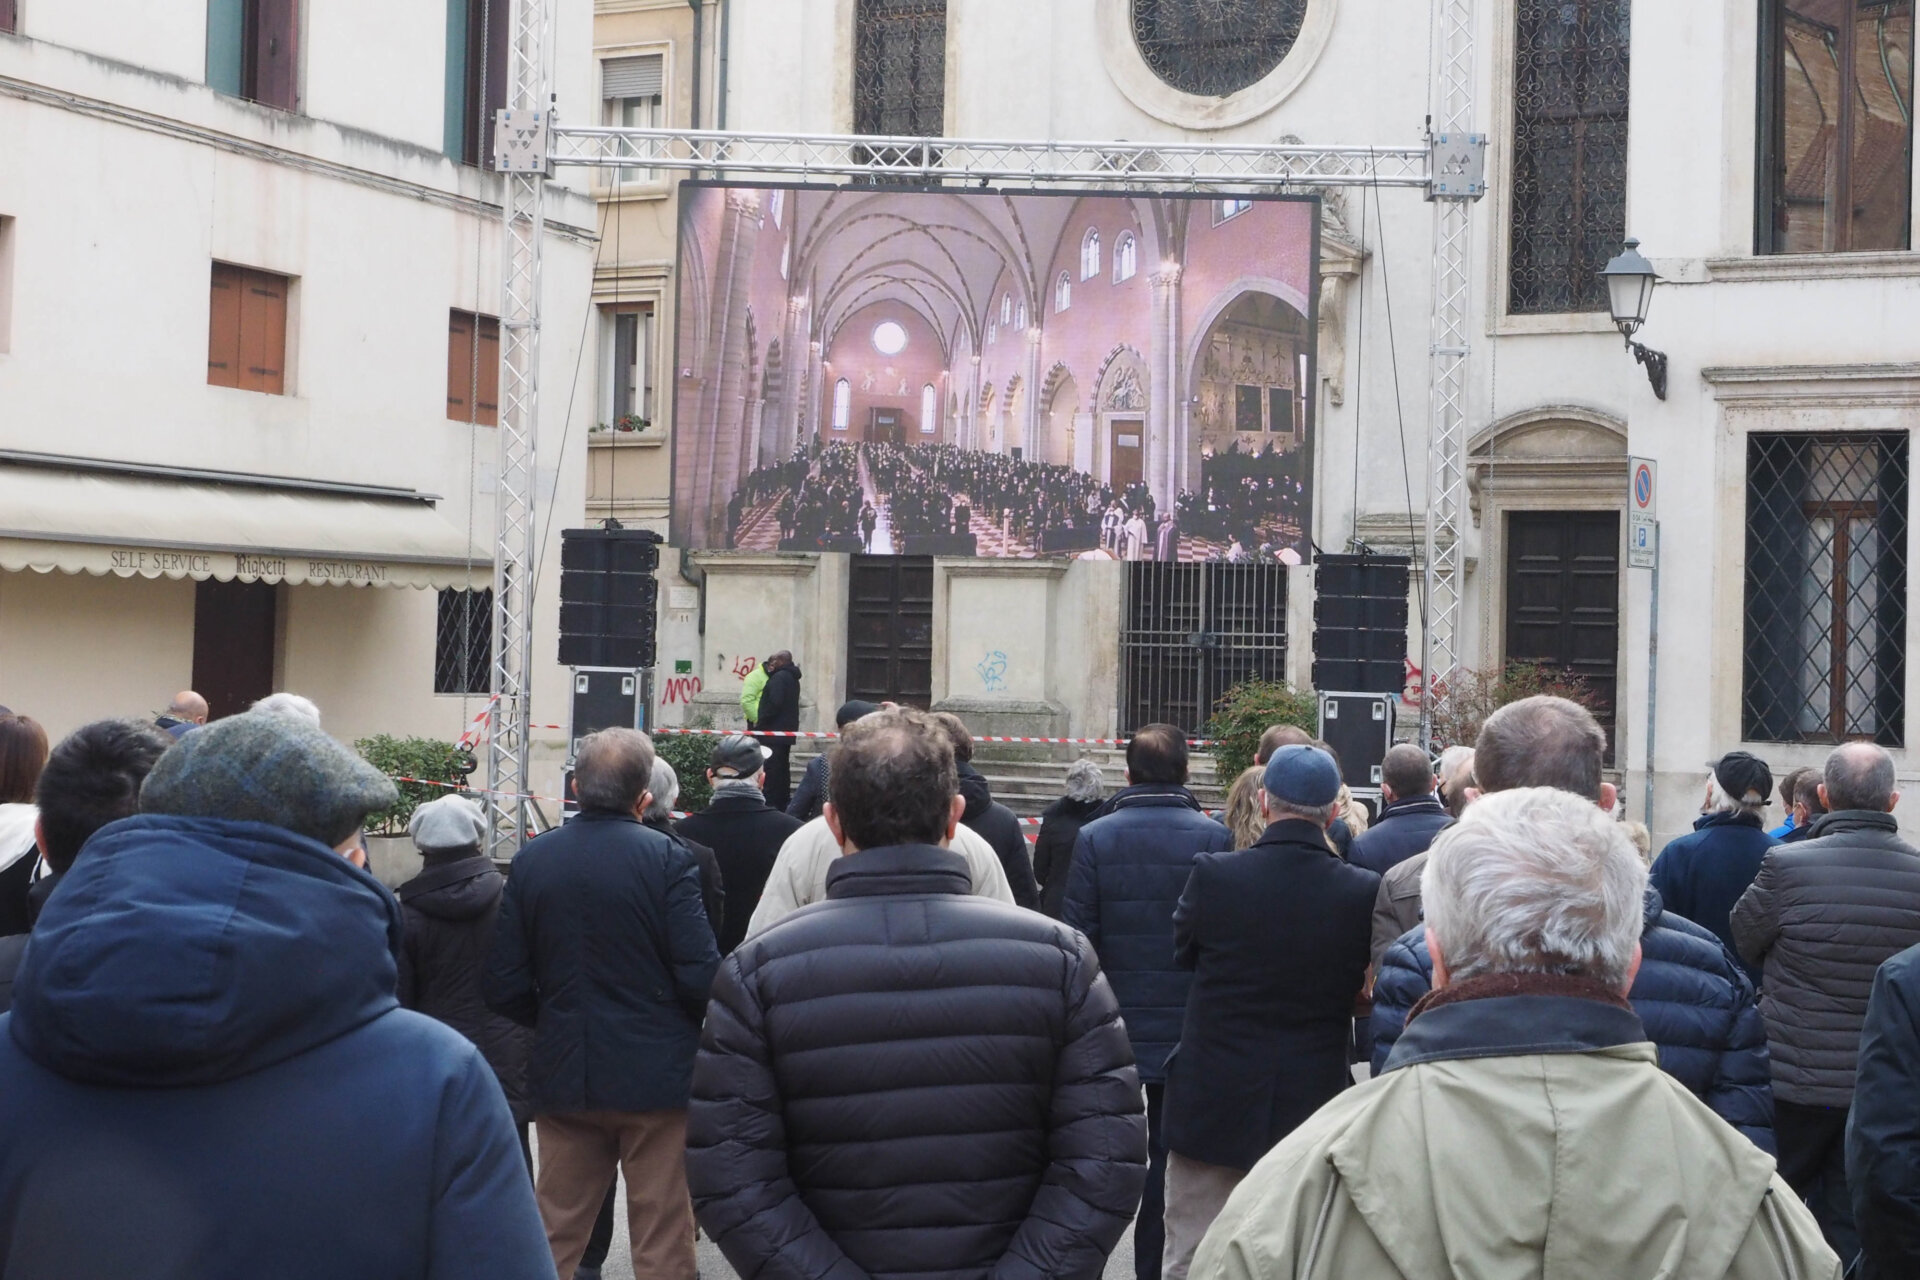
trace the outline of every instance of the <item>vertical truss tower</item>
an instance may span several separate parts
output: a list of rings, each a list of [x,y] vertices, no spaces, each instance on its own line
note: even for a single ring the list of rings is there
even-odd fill
[[[529,748],[532,601],[538,566],[536,560],[538,377],[546,171],[544,133],[550,93],[546,60],[553,0],[512,0],[507,106],[495,128],[496,168],[505,170],[501,404],[498,433],[490,730],[486,744],[490,856],[504,859],[517,850],[531,827]],[[539,138],[538,163],[515,163],[508,155],[512,139]]]
[[[1433,151],[1429,198],[1435,204],[1431,307],[1429,468],[1425,535],[1420,742],[1431,746],[1433,719],[1460,664],[1460,626],[1463,591],[1461,515],[1465,490],[1464,452],[1468,382],[1472,202],[1484,193],[1484,139],[1472,134],[1475,82],[1474,0],[1433,0]]]

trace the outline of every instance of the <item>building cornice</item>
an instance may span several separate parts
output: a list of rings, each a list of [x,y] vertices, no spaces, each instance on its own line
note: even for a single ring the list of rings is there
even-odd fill
[[[1838,365],[1717,366],[1703,369],[1700,376],[1712,387],[1715,398],[1728,407],[1766,407],[1808,405],[1828,407],[1920,406],[1920,362],[1888,362]]]
[[[1745,256],[1707,259],[1706,264],[1708,278],[1714,282],[1791,281],[1920,277],[1920,251],[1877,251],[1867,252]]]

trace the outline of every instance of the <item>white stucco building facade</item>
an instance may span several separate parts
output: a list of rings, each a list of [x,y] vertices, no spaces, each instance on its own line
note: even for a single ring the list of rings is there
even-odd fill
[[[152,714],[179,688],[198,687],[225,713],[271,690],[292,689],[317,700],[334,735],[458,735],[486,701],[486,592],[492,581],[503,181],[480,166],[480,122],[500,91],[505,12],[491,35],[467,24],[467,6],[168,0],[154,3],[26,4],[0,43],[0,125],[10,160],[0,178],[0,701],[42,720],[55,737],[94,717]],[[582,177],[549,187],[538,480],[546,538],[537,595],[533,721],[563,722],[567,688],[554,659],[559,529],[582,523],[590,414],[578,321],[589,306],[597,216]],[[591,6],[563,0],[554,32],[560,110],[587,112]],[[547,731],[535,755],[557,755],[563,734]]]
[[[1476,122],[1489,137],[1489,195],[1475,207],[1462,662],[1482,672],[1534,657],[1571,665],[1606,695],[1626,809],[1666,837],[1695,814],[1707,759],[1741,745],[1785,769],[1820,761],[1833,740],[1869,736],[1889,745],[1913,791],[1911,646],[1907,442],[1920,419],[1920,256],[1912,252],[1913,16],[1899,4],[1850,20],[1815,4],[1484,1],[1479,7]],[[734,128],[830,133],[886,130],[981,138],[1417,144],[1430,104],[1428,15],[1365,0],[1239,6],[1237,53],[1206,52],[1206,31],[1180,31],[1182,6],[1099,0],[874,3],[869,0],[731,0],[727,121]],[[1420,552],[1427,464],[1432,213],[1415,192],[1325,191],[1313,534],[1319,548]],[[1127,603],[1117,566],[935,561],[933,696],[1097,736],[1117,727]],[[789,639],[825,708],[845,691],[848,570],[826,557],[699,552],[709,583],[700,666],[712,710],[723,710],[736,657]],[[1640,340],[1670,357],[1664,400],[1616,333],[1593,272],[1634,235],[1663,277]],[[1656,464],[1662,549],[1657,667],[1653,653],[1652,574],[1627,556],[1629,457]],[[1288,599],[1287,671],[1302,683],[1310,660],[1311,572],[1296,570]],[[983,652],[1047,654],[992,691],[973,674]],[[1418,604],[1408,650],[1419,655]]]

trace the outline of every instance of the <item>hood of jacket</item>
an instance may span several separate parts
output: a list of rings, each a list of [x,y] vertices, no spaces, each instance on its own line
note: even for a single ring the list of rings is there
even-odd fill
[[[1693,830],[1697,832],[1711,828],[1728,826],[1737,827],[1750,827],[1757,830],[1765,826],[1760,814],[1736,811],[1726,811],[1703,814],[1693,822]]]
[[[428,867],[418,876],[401,887],[397,895],[403,903],[431,917],[453,921],[465,921],[479,918],[495,907],[504,892],[505,879],[486,856],[478,855]]]
[[[900,845],[863,850],[837,859],[826,875],[826,897],[831,899],[902,894],[934,894],[969,895],[972,891],[971,879],[965,859],[949,850],[927,845]]]
[[[1855,831],[1877,831],[1898,835],[1898,819],[1890,813],[1867,810],[1838,810],[1817,817],[1808,827],[1808,840]]]
[[[61,1076],[84,1083],[147,1088],[211,1085],[272,1066],[346,1033],[395,1008],[396,958],[403,934],[398,902],[378,881],[317,841],[258,822],[143,815],[113,823],[92,838],[42,915],[15,987],[10,1034],[27,1057]]]
[[[1764,1208],[1775,1160],[1698,1103],[1662,1071],[1633,1014],[1596,1001],[1568,996],[1520,995],[1437,1007],[1409,1026],[1407,1036],[1430,1040],[1426,1055],[1405,1039],[1396,1048],[1397,1063],[1376,1081],[1349,1092],[1310,1122],[1356,1211],[1403,1276],[1532,1275],[1554,1280],[1603,1275],[1723,1276]]]
[[[986,812],[993,802],[993,798],[988,780],[969,763],[958,765],[958,790],[965,802],[962,821],[970,823]]]

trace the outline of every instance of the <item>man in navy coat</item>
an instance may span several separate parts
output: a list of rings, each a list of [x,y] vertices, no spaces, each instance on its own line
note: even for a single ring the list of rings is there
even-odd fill
[[[1167,1146],[1165,1280],[1184,1280],[1198,1244],[1234,1188],[1271,1148],[1351,1081],[1346,1058],[1354,1006],[1364,984],[1369,958],[1371,915],[1380,876],[1342,861],[1324,837],[1342,782],[1332,757],[1316,747],[1295,745],[1274,752],[1263,777],[1260,805],[1269,827],[1248,851],[1199,854],[1174,916],[1177,961],[1194,972],[1179,1043],[1168,1065],[1165,1133]]]

